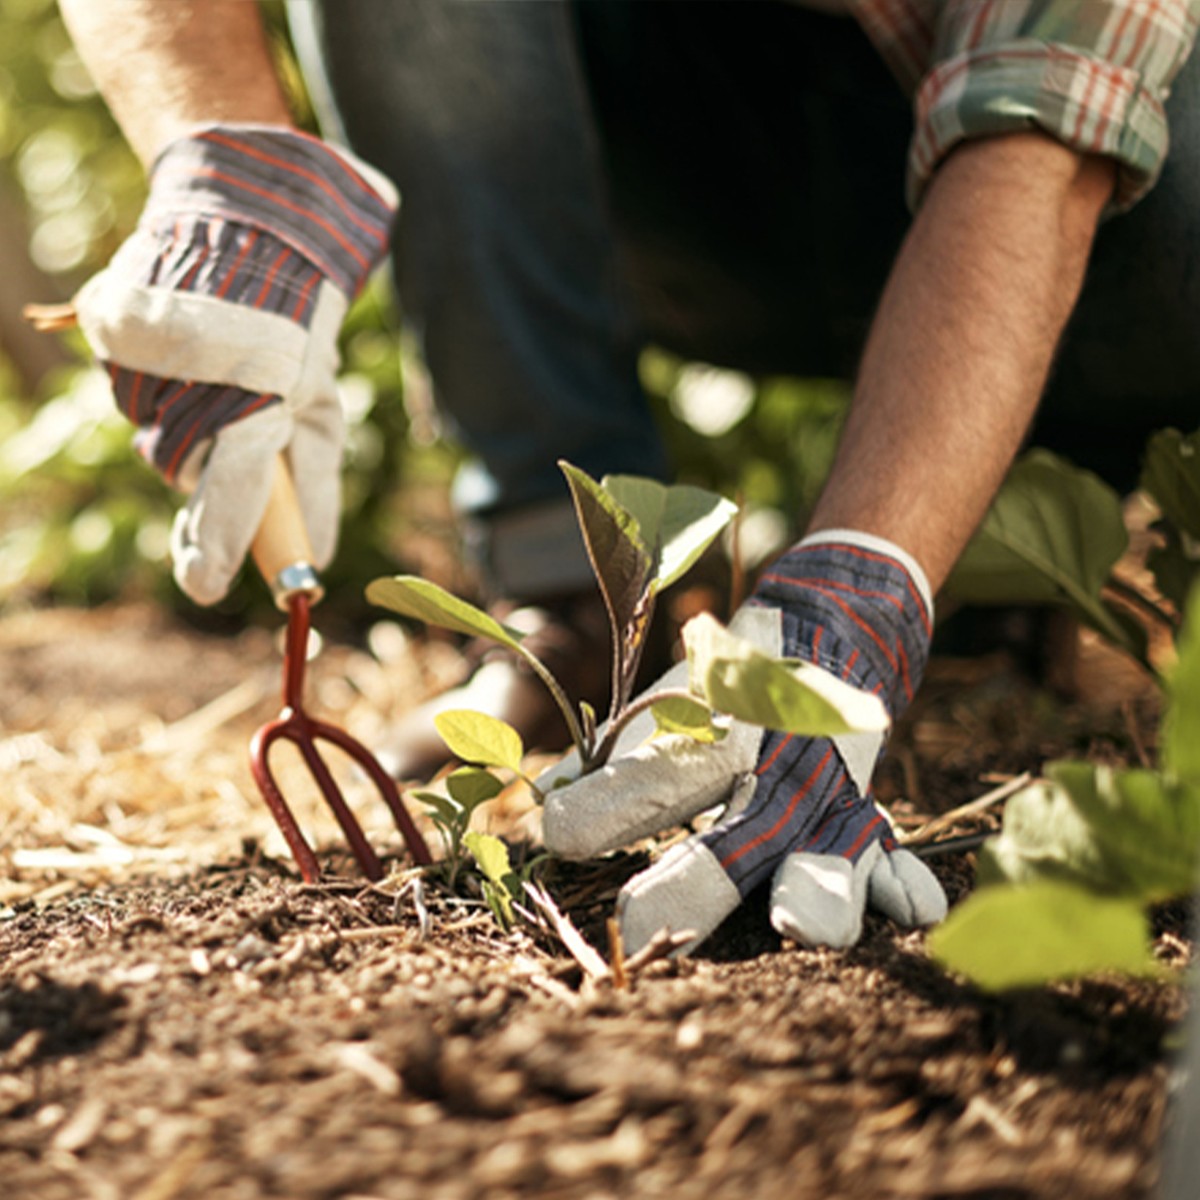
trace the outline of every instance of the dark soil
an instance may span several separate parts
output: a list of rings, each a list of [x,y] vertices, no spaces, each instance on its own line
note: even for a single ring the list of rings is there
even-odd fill
[[[503,933],[478,897],[449,895],[399,861],[384,884],[362,884],[329,827],[307,808],[329,875],[319,886],[300,883],[256,797],[244,762],[247,733],[273,712],[274,650],[267,634],[218,639],[187,631],[148,609],[29,612],[0,620],[0,764],[4,781],[0,945],[0,1193],[23,1200],[315,1197],[957,1197],[1149,1197],[1155,1190],[1174,1033],[1185,1002],[1179,985],[1104,979],[990,997],[946,975],[926,956],[923,937],[869,916],[862,944],[846,952],[799,950],[770,934],[761,897],[744,906],[694,959],[652,962],[621,988],[589,978],[557,938],[525,922]],[[1131,761],[1152,742],[1153,700],[1104,665],[1111,694],[1098,708],[1057,702],[994,658],[936,661],[922,703],[898,732],[879,789],[903,825],[978,797],[993,781],[1067,752]],[[456,666],[448,647],[412,653],[384,629],[366,650],[331,646],[315,665],[319,706],[368,740]],[[654,848],[649,844],[599,862],[546,870],[547,889],[600,951],[614,892]],[[1175,967],[1191,957],[1186,912],[1158,913],[1158,956]],[[519,839],[537,827],[528,806],[512,796],[495,806],[491,828]],[[971,888],[973,857],[961,853],[932,860],[953,901]],[[398,848],[382,819],[369,827],[380,846]]]

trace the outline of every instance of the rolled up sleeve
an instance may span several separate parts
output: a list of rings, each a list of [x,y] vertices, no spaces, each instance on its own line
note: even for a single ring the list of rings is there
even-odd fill
[[[1081,153],[1103,155],[1118,163],[1118,180],[1112,209],[1126,210],[1151,189],[1160,172],[1170,140],[1163,105],[1173,79],[1191,51],[1200,17],[1200,0],[865,0],[856,6],[861,24],[914,96],[915,128],[908,165],[907,200],[915,210],[939,163],[963,140],[1038,129]]]

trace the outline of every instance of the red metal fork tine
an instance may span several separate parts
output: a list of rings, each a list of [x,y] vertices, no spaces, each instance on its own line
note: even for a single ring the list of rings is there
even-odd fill
[[[279,717],[263,726],[250,742],[250,763],[253,776],[305,879],[315,883],[321,871],[269,767],[269,753],[275,741],[290,740],[298,749],[320,791],[335,816],[362,871],[373,881],[382,877],[382,867],[316,744],[319,739],[331,743],[364,770],[389,808],[414,861],[423,866],[433,861],[425,842],[404,807],[397,786],[367,748],[342,729],[309,716],[303,708],[303,691],[310,625],[310,609],[322,592],[311,565],[312,553],[286,462],[277,461],[269,503],[253,547],[254,558],[288,617],[284,666],[283,709]]]
[[[382,878],[383,868],[316,745],[319,739],[331,743],[365,771],[388,806],[415,862],[424,865],[432,861],[426,844],[403,805],[396,784],[364,745],[340,728],[309,716],[303,709],[302,696],[308,643],[310,598],[301,591],[288,598],[288,628],[284,669],[283,710],[279,717],[262,727],[251,742],[251,769],[261,793],[288,844],[306,882],[314,882],[320,875],[319,864],[304,838],[269,766],[269,751],[276,740],[288,740],[297,747],[321,793],[336,818],[363,873],[372,881]]]

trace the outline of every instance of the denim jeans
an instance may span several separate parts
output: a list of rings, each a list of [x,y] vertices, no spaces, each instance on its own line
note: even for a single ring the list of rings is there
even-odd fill
[[[665,474],[664,453],[635,374],[639,348],[651,342],[696,359],[755,371],[851,377],[884,280],[907,227],[902,183],[911,121],[908,102],[853,21],[786,3],[656,3],[651,0],[353,0],[299,0],[291,5],[296,45],[325,124],[396,181],[403,195],[394,262],[404,320],[419,334],[443,415],[475,459],[455,485],[459,507],[476,521],[496,589],[521,599],[571,589],[589,578],[555,461],[566,458],[592,473]],[[1136,209],[1103,225],[1080,303],[1068,329],[1032,436],[1125,487],[1136,481],[1137,453],[1155,427],[1200,424],[1200,54],[1185,66],[1169,103],[1174,147],[1158,186]]]

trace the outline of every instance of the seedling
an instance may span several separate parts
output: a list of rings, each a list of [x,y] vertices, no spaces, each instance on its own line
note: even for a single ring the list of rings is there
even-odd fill
[[[1147,446],[1140,485],[1163,514],[1156,528],[1163,541],[1147,558],[1158,589],[1175,611],[1114,578],[1111,571],[1128,544],[1118,495],[1097,478],[1039,451],[1019,462],[950,584],[957,596],[977,601],[1065,603],[1086,623],[1148,667],[1145,629],[1109,601],[1116,596],[1176,634],[1177,660],[1165,678],[1166,701],[1157,768],[1118,769],[1083,761],[1052,762],[1043,778],[1007,800],[1002,831],[980,854],[979,887],[931,937],[932,952],[946,965],[991,988],[1023,986],[1102,971],[1154,973],[1146,909],[1154,903],[1192,893],[1200,864],[1200,748],[1195,736],[1200,712],[1200,433],[1187,437],[1169,428],[1154,435]]]
[[[813,736],[883,728],[888,719],[881,703],[807,664],[772,659],[707,616],[695,618],[683,630],[689,665],[688,687],[662,690],[635,700],[632,695],[658,594],[684,575],[736,514],[733,503],[694,486],[666,486],[648,479],[618,475],[597,483],[580,469],[560,462],[570,490],[587,552],[606,607],[611,633],[611,704],[604,723],[586,702],[575,708],[549,669],[523,643],[523,634],[432,583],[409,575],[376,580],[366,589],[369,600],[386,608],[462,634],[487,637],[521,656],[548,689],[562,712],[584,775],[608,761],[621,731],[639,714],[650,708],[659,730],[712,741],[725,735],[721,714],[779,730]],[[520,772],[521,742],[515,731],[484,715],[460,710],[438,726],[453,751],[467,762]]]
[[[413,798],[424,804],[430,817],[443,836],[446,850],[440,866],[447,885],[453,892],[464,861],[464,852],[470,848],[467,842],[469,825],[474,811],[482,804],[496,797],[503,789],[503,783],[490,772],[475,766],[466,766],[452,773],[446,780],[447,795],[427,790],[415,793]]]
[[[1162,512],[1153,528],[1160,540],[1146,559],[1158,591],[1170,606],[1113,572],[1129,543],[1119,494],[1099,478],[1043,450],[1030,451],[1013,469],[944,589],[948,597],[972,604],[1051,604],[1064,606],[1113,646],[1126,652],[1152,674],[1156,673],[1148,655],[1146,626],[1130,613],[1130,608],[1176,636],[1188,595],[1200,576],[1200,431],[1188,436],[1167,428],[1148,440],[1139,487]]]
[[[1001,834],[986,844],[980,858],[979,887],[929,939],[936,958],[991,989],[1025,986],[1102,971],[1155,974],[1146,909],[1152,904],[1192,893],[1200,864],[1200,750],[1194,733],[1200,720],[1200,590],[1195,589],[1179,641],[1179,658],[1169,677],[1158,768],[1120,769],[1079,760],[1051,763],[1044,778],[1008,799]]]
[[[497,923],[506,930],[511,927],[514,915],[513,902],[523,897],[525,884],[530,880],[533,870],[545,857],[538,856],[528,862],[518,871],[512,866],[507,846],[501,839],[493,835],[472,831],[466,835],[465,842],[480,871],[483,896]]]

